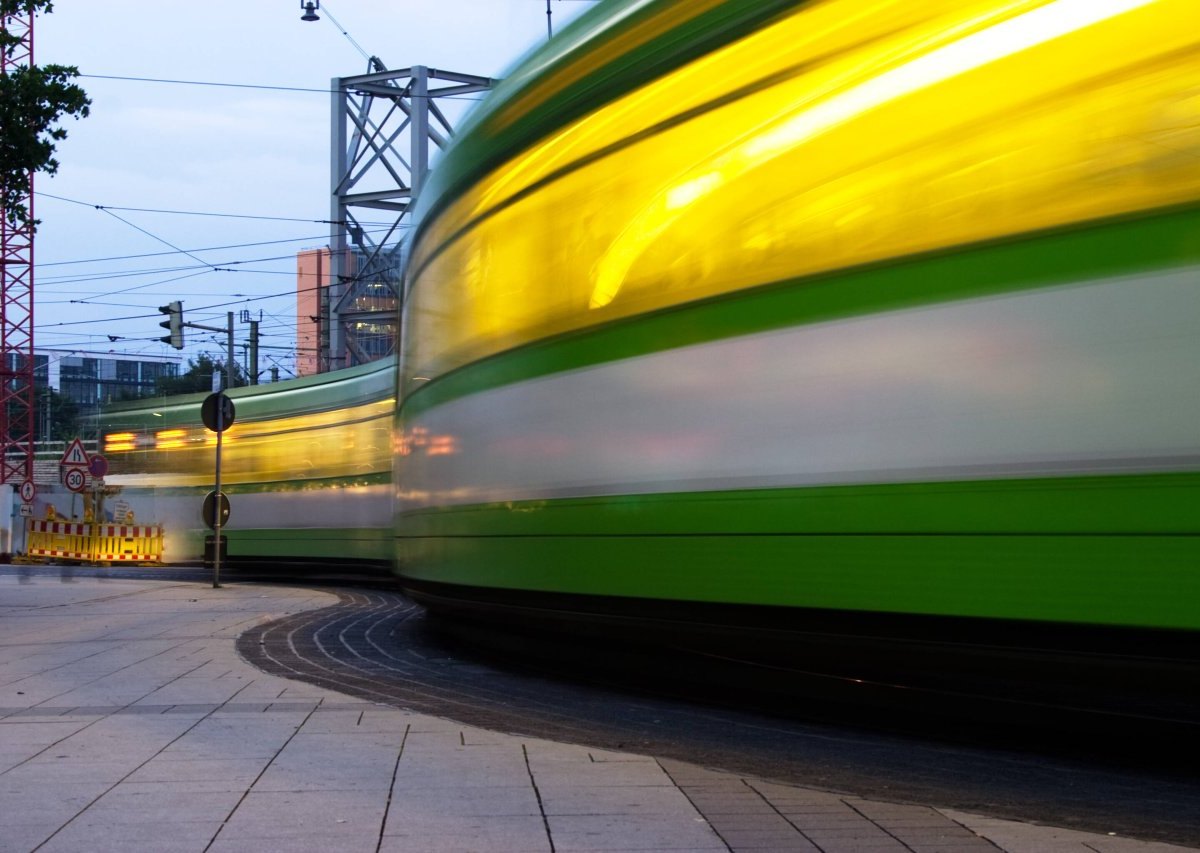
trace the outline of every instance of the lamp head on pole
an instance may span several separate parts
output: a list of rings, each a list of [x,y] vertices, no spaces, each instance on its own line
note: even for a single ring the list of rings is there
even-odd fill
[[[318,21],[320,19],[316,12],[319,8],[319,0],[301,0],[300,5],[303,13],[301,17],[301,21]]]

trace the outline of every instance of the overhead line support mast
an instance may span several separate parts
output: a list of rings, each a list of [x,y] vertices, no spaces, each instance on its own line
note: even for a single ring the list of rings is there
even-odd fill
[[[321,294],[321,324],[329,333],[328,361],[320,370],[334,369],[372,360],[372,354],[363,350],[355,331],[360,324],[392,324],[394,342],[398,329],[398,307],[402,295],[395,289],[403,251],[402,228],[409,222],[411,207],[429,171],[432,150],[446,147],[453,135],[451,122],[438,104],[446,99],[487,91],[495,83],[491,78],[418,66],[389,71],[378,58],[371,57],[369,73],[332,80],[331,197],[330,271],[328,285],[318,282],[325,292]],[[388,219],[391,225],[380,237],[359,221],[364,214]]]

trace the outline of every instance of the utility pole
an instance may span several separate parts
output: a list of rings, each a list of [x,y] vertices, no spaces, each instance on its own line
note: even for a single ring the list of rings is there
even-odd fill
[[[227,327],[216,327],[190,322],[183,322],[181,326],[219,333],[223,332],[227,334],[226,381],[226,388],[233,388],[235,376],[234,317],[234,313],[231,311],[227,313]]]
[[[257,385],[259,373],[259,321],[252,320],[248,322],[250,324],[248,378],[251,385]]]

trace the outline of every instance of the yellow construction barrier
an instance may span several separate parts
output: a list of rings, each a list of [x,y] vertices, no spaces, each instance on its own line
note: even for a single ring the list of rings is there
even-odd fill
[[[126,562],[147,563],[161,563],[163,551],[163,527],[153,525],[136,526],[104,523],[72,522],[28,519],[26,523],[26,557],[63,561],[98,563]]]
[[[91,561],[90,525],[76,522],[44,521],[29,519],[26,523],[27,556],[59,560]],[[50,512],[47,517],[53,517]]]
[[[163,528],[158,526],[141,526],[110,524],[92,524],[93,532],[94,562],[161,562],[163,551]]]

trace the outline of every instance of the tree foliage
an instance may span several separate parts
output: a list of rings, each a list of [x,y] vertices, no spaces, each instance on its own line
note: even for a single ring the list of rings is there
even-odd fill
[[[159,377],[156,383],[156,394],[174,395],[201,392],[212,392],[212,374],[219,371],[224,377],[225,361],[215,359],[205,351],[194,358],[189,358],[187,369],[177,376]],[[235,386],[247,384],[245,376],[239,364],[235,360],[234,365]]]
[[[55,157],[56,143],[66,138],[66,130],[56,125],[65,114],[80,119],[88,115],[91,102],[84,90],[72,82],[79,74],[77,67],[50,64],[45,66],[27,65],[17,66],[0,75],[0,206],[9,223],[36,227],[38,220],[31,220],[26,204],[32,174],[39,171],[52,175],[58,171],[59,163]],[[0,0],[0,50],[9,59],[21,43],[21,35],[9,32],[9,18],[53,11],[53,0]]]
[[[38,411],[35,421],[37,425],[37,439],[64,441],[71,440],[80,434],[81,416],[77,403],[71,398],[49,387],[39,388]]]

